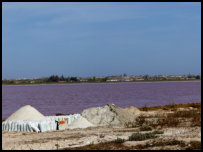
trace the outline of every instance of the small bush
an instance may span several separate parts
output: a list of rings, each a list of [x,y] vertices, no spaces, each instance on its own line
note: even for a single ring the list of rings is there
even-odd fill
[[[151,133],[155,134],[163,134],[165,132],[161,131],[155,131]]]
[[[191,140],[190,145],[187,149],[186,147],[186,150],[201,150],[201,142],[197,141],[192,141]]]
[[[150,144],[147,144],[146,147],[154,147],[163,146],[167,146],[170,145],[168,146],[175,145],[179,145],[183,147],[186,145],[184,141],[179,141],[175,139],[171,140],[165,141],[154,141]]]
[[[197,116],[192,118],[192,121],[191,126],[200,126],[201,128],[201,114],[200,114]]]
[[[129,137],[129,141],[142,141],[148,139],[155,138],[156,136],[155,137],[156,134],[152,132],[151,133],[147,133],[143,134],[139,133],[134,133]]]
[[[184,142],[182,141],[178,141],[180,140],[173,139],[173,140],[166,143],[166,145],[180,145]]]
[[[146,104],[142,107],[144,108],[141,108],[143,112],[144,111],[148,111],[148,108]]]
[[[136,124],[139,126],[143,126],[141,125],[146,124],[146,121],[144,116],[140,116],[136,118]]]
[[[125,142],[125,139],[118,138],[114,141],[117,143],[121,143],[120,144]]]
[[[169,127],[177,127],[180,122],[180,120],[178,118],[172,117],[168,115],[166,118],[158,119],[157,124],[158,125],[162,127],[166,126]]]
[[[133,133],[129,138],[130,141],[140,141],[152,138],[155,138],[157,134],[162,134],[165,132],[161,131],[152,131],[154,132],[147,133],[141,134],[143,133]]]
[[[129,141],[141,141],[146,139],[146,136],[140,133],[134,133],[129,137]]]
[[[151,131],[152,129],[150,126],[144,125],[140,127],[140,131]]]

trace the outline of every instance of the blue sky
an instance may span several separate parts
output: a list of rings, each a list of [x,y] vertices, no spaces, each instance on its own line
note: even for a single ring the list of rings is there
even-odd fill
[[[142,3],[138,2],[124,3],[72,3],[68,2],[58,3],[50,3],[46,2],[42,3],[20,2],[16,3],[8,2],[4,2],[2,8],[2,33],[2,78],[36,78],[49,76],[53,74],[68,76],[79,76],[83,77],[94,76],[120,75],[124,73],[128,75],[142,75],[147,74],[151,75],[166,74],[172,74],[176,75],[183,74],[201,74],[201,6],[200,2],[161,3],[157,2],[151,3]]]

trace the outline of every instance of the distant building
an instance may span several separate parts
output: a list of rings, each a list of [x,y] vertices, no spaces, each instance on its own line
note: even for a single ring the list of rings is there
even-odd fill
[[[87,82],[89,80],[84,79],[80,79],[80,82]]]
[[[111,79],[113,80],[105,80],[108,82],[117,82],[119,80],[115,79]]]

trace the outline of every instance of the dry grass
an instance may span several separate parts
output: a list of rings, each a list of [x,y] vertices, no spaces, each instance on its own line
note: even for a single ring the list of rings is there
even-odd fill
[[[180,147],[181,147],[182,150],[201,150],[201,142],[197,141],[193,141],[189,143],[189,145],[183,141],[178,140],[174,139],[170,139],[166,140],[163,141],[161,140],[158,141],[154,140],[150,142],[148,142],[144,145],[139,144],[141,145],[131,146],[131,147],[123,145],[123,139],[122,142],[113,141],[109,142],[102,143],[96,144],[92,144],[80,147],[70,148],[66,148],[60,150],[136,150],[146,150],[155,147],[159,147],[156,149],[160,149],[160,150],[165,146],[172,146],[176,145]]]
[[[201,146],[201,143],[193,143],[193,146],[189,146],[189,148],[184,141],[180,141],[175,139],[170,139],[172,140],[162,141],[155,141],[155,140],[150,143],[151,142],[148,142],[144,145],[139,144],[141,145],[131,146],[131,147],[123,145],[122,142],[118,142],[114,141],[103,143],[96,144],[92,144],[85,146],[81,147],[69,148],[60,149],[63,150],[136,150],[142,150],[149,149],[153,147],[160,147],[160,149],[164,146],[170,146],[177,145],[181,147],[182,147],[183,150],[187,149],[190,150],[200,150]]]
[[[187,127],[188,124],[185,122],[190,122],[190,124],[191,128],[193,126],[201,126],[201,113],[199,111],[195,110],[190,110],[192,111],[175,111],[174,113],[170,113],[165,117],[163,118],[158,120],[157,125],[160,125],[162,127],[178,127],[176,126],[183,127]]]
[[[187,150],[201,150],[201,142],[199,141],[191,141],[190,144],[190,146],[185,149]]]
[[[132,149],[132,147],[128,147],[123,145],[123,144],[115,142],[116,141],[112,141],[112,142],[101,143],[97,144],[92,144],[85,146],[81,147],[69,148],[60,149],[63,150],[128,150]]]
[[[162,128],[163,127],[188,127],[201,126],[201,108],[198,106],[200,105],[195,103],[193,104],[189,104],[185,105],[185,107],[193,105],[193,107],[195,107],[198,109],[194,109],[190,110],[186,109],[181,111],[175,110],[174,109],[172,113],[167,113],[164,115],[160,115],[158,114],[154,116],[149,117],[151,116],[140,115],[133,124],[133,122],[131,123],[135,126],[137,126],[148,125],[154,128],[158,127],[158,126]],[[151,121],[148,120],[151,119]],[[130,126],[129,124],[128,126]]]
[[[140,127],[140,131],[151,131],[153,129],[151,127],[147,125],[144,125]]]
[[[187,144],[183,141],[181,141],[174,139],[168,139],[170,140],[161,141],[157,141],[155,140],[151,142],[148,142],[144,145],[137,145],[135,148],[139,150],[148,149],[152,148],[153,147],[160,147],[160,151],[162,147],[167,146],[172,146],[177,145],[181,147],[185,147],[186,145]]]
[[[201,109],[201,103],[189,103],[187,104],[171,104],[163,106],[148,107],[146,105],[142,108],[139,108],[139,110],[144,111],[149,111],[161,109],[164,110],[171,110],[179,108],[187,108],[191,107],[199,109]]]

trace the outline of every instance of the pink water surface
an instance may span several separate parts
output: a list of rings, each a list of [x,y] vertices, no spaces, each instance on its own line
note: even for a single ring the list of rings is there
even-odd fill
[[[25,105],[32,105],[38,110],[45,115],[54,115],[57,113],[62,113],[66,114],[73,113],[79,113],[86,108],[98,106],[103,106],[109,103],[113,103],[118,106],[122,107],[135,106],[135,107],[152,106],[164,105],[174,103],[176,104],[194,102],[201,102],[201,81],[186,81],[184,82],[148,82],[126,83],[110,83],[76,84],[50,85],[34,85],[12,86],[2,86],[2,119],[5,119],[21,107]]]

